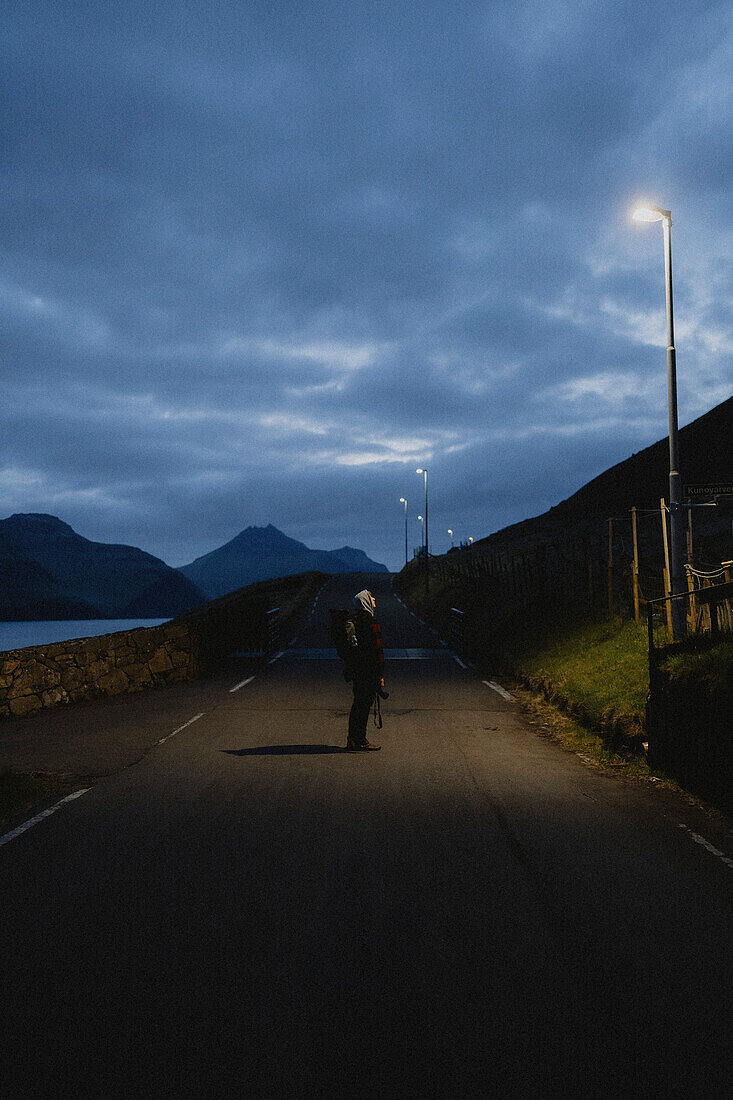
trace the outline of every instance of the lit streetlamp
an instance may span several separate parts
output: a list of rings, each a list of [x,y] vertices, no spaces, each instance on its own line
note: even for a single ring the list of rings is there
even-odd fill
[[[425,510],[424,533],[425,576],[425,584],[426,594],[429,590],[429,559],[428,536],[428,470],[423,468],[418,468],[415,473],[424,475],[424,490]]]
[[[401,497],[400,502],[404,504],[405,542],[405,565],[408,565],[408,520],[407,515],[408,503],[407,499]]]
[[[645,222],[662,221],[664,247],[667,327],[667,368],[669,435],[669,501],[670,523],[670,590],[672,595],[684,593],[684,549],[681,475],[679,469],[676,355],[674,342],[672,270],[671,249],[671,211],[655,206],[644,206],[636,209],[633,214],[634,220]],[[681,640],[685,634],[686,622],[685,609],[681,600],[673,600],[672,605],[672,624],[674,641]]]
[[[424,518],[422,515],[418,515],[417,518],[421,525],[421,543],[420,541],[421,549],[421,554],[424,553]]]
[[[448,533],[451,539],[451,549],[453,549],[454,545],[453,539],[454,535],[454,532],[450,529],[448,529]]]

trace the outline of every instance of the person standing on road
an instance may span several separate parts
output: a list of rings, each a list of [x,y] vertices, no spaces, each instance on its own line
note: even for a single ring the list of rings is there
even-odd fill
[[[353,617],[357,642],[350,668],[354,698],[349,717],[347,751],[376,751],[382,747],[367,741],[366,730],[370,709],[375,700],[377,691],[384,687],[384,656],[380,626],[375,616],[376,601],[368,590],[362,590],[352,599]]]

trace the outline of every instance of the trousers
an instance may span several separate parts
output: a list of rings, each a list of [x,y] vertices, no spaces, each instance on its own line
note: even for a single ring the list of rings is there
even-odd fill
[[[364,675],[355,675],[352,682],[353,692],[353,701],[349,716],[348,736],[350,741],[361,745],[366,739],[366,732],[369,714],[376,695],[376,679],[374,674]]]

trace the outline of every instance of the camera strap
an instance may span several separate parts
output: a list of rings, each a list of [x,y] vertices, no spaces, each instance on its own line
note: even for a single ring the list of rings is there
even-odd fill
[[[381,711],[381,704],[379,692],[375,693],[374,709],[373,718],[375,727],[382,730],[383,722]]]

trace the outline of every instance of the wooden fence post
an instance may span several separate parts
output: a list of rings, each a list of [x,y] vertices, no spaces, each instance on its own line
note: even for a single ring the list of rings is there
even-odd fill
[[[686,571],[689,597],[688,625],[694,632],[696,620],[696,602],[694,594],[694,580],[691,568],[687,568]]]
[[[635,620],[638,624],[640,617],[639,594],[639,561],[638,548],[637,525],[637,510],[635,505],[631,508],[632,518],[633,556],[633,573],[632,577],[633,583],[634,615]]]

